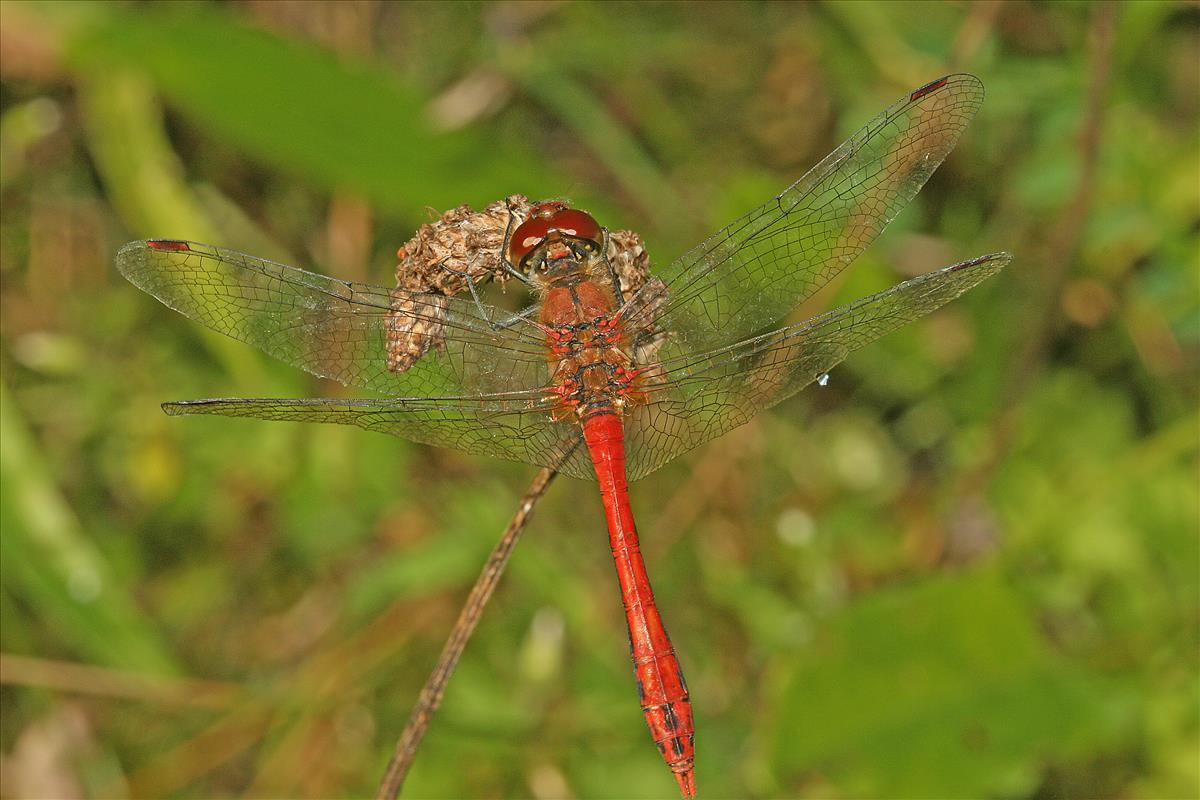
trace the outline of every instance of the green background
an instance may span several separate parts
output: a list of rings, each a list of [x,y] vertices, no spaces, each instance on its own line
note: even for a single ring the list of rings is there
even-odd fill
[[[395,251],[434,210],[521,193],[569,197],[610,226],[639,229],[658,264],[785,186],[888,103],[946,71],[974,71],[989,88],[984,109],[927,188],[834,289],[838,303],[975,254],[1007,248],[1017,255],[1008,270],[942,311],[862,351],[815,387],[633,486],[647,560],[696,704],[698,782],[703,797],[1193,798],[1198,796],[1198,339],[1200,11],[1194,4],[321,4],[2,4],[0,24],[0,304],[2,547],[0,702],[4,797],[353,797],[370,795],[459,605],[534,469],[431,449],[352,429],[162,415],[160,400],[218,396],[319,396],[341,391],[189,323],[121,280],[111,261],[121,242],[153,236],[200,239],[353,279],[390,283]],[[407,797],[670,797],[675,788],[640,719],[600,504],[591,484],[560,478],[543,501],[452,683],[409,781]]]

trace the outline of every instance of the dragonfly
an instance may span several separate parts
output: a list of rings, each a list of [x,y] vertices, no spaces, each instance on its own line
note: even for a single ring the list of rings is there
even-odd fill
[[[634,481],[800,391],[866,344],[939,308],[1004,268],[1013,256],[1002,251],[956,263],[809,319],[794,322],[789,315],[848,266],[908,203],[950,152],[984,100],[979,78],[954,73],[917,88],[883,111],[784,191],[712,235],[660,270],[648,271],[637,235],[606,230],[589,213],[560,201],[529,203],[518,195],[490,208],[495,224],[454,253],[445,252],[403,265],[395,288],[342,281],[219,247],[174,239],[137,240],[122,247],[115,262],[126,279],[182,314],[308,372],[383,396],[358,399],[213,399],[164,403],[168,415],[207,414],[275,420],[350,424],[424,443],[551,468],[598,484],[624,606],[640,705],[651,736],[686,799],[695,796],[695,732],[691,696],[647,576],[627,486]],[[534,301],[518,313],[485,303],[478,285],[512,279],[526,285]]]

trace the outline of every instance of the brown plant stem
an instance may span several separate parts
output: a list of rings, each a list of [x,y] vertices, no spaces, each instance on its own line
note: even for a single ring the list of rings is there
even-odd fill
[[[536,504],[557,472],[548,467],[540,470],[522,498],[517,510],[490,555],[472,589],[446,642],[437,663],[427,679],[409,719],[397,743],[376,795],[377,800],[396,800],[430,721],[440,704],[447,684],[503,572],[514,547]]]

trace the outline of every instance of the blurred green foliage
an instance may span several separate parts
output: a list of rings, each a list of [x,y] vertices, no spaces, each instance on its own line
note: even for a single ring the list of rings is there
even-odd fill
[[[4,797],[356,797],[370,794],[463,597],[533,471],[350,430],[217,419],[166,419],[160,400],[207,396],[311,396],[341,392],[196,327],[118,279],[110,260],[123,240],[159,236],[202,239],[347,277],[389,283],[395,249],[434,210],[521,193],[570,197],[610,226],[641,230],[659,263],[784,186],[897,96],[951,69],[978,73],[990,91],[984,110],[929,186],[825,300],[837,303],[976,253],[1008,248],[1018,255],[1010,269],[945,310],[866,349],[815,388],[633,487],[658,596],[694,693],[700,790],[704,797],[1200,797],[1200,560],[1198,467],[1200,10],[1193,4],[569,4],[335,3],[0,4],[0,312],[0,522]],[[600,506],[591,485],[562,479],[543,501],[455,677],[409,781],[407,797],[667,797],[674,788],[640,721]]]

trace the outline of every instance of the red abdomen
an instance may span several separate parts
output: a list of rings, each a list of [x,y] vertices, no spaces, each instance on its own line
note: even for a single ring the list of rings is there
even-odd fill
[[[641,706],[655,743],[675,776],[683,797],[694,797],[694,725],[688,691],[678,660],[656,605],[642,556],[627,491],[622,421],[616,413],[607,411],[591,415],[583,421],[584,435],[599,482],[610,534],[610,543],[624,603]]]

